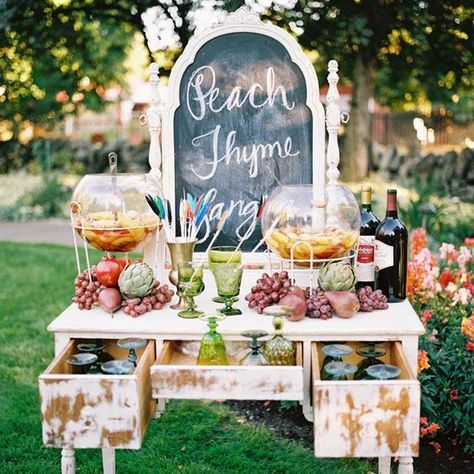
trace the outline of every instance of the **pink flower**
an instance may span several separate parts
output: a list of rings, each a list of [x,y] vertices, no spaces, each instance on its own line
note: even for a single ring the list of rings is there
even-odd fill
[[[442,244],[439,250],[440,250],[440,255],[441,259],[449,261],[448,262],[448,263],[452,263],[456,260],[457,256],[457,252],[454,245],[452,244],[446,243],[442,243]]]
[[[468,305],[471,299],[471,293],[468,289],[464,288],[460,288],[457,292],[454,293],[453,298],[453,302],[452,304],[453,306],[459,303],[464,306]]]
[[[422,315],[420,319],[421,319],[422,323],[425,324],[432,318],[432,314],[430,310],[426,309],[427,310],[424,310]]]
[[[458,289],[456,284],[452,282],[451,282],[446,286],[445,290],[447,294],[453,295],[457,290]]]
[[[458,398],[458,390],[456,389],[451,389],[449,395],[451,401],[456,401]]]
[[[467,247],[464,246],[460,247],[459,253],[457,257],[457,261],[462,272],[466,272],[466,266],[470,261],[472,257],[471,251],[467,248]]]
[[[466,350],[470,351],[474,351],[474,342],[472,342],[470,341],[466,343]]]

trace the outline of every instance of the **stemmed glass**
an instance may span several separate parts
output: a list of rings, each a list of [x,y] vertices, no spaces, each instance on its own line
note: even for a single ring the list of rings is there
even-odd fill
[[[202,293],[204,289],[203,274],[203,264],[195,264],[192,262],[186,262],[178,264],[178,289],[182,294],[186,300],[188,308],[177,313],[181,317],[190,319],[200,317],[204,313],[196,310],[196,305],[194,301],[194,297]]]
[[[219,303],[226,303],[226,308],[231,308],[233,312],[226,311],[225,315],[237,314],[241,314],[241,311],[230,307],[238,300],[238,295],[240,291],[240,284],[242,276],[242,270],[240,269],[241,261],[241,250],[236,250],[236,246],[217,246],[212,248],[208,253],[208,261],[209,267],[215,278],[219,296],[212,298],[212,301]],[[220,273],[218,269],[221,265],[227,265],[228,270],[240,268],[234,274],[230,274],[226,276],[226,272]]]
[[[67,359],[67,363],[72,367],[74,374],[84,374],[88,373],[89,369],[96,363],[98,358],[96,354],[81,352],[71,356]]]
[[[322,347],[321,351],[326,356],[323,362],[321,370],[321,380],[330,380],[330,375],[326,370],[326,366],[331,362],[342,362],[342,357],[349,355],[353,352],[351,347],[343,344],[330,344]]]
[[[218,322],[226,317],[221,314],[203,314],[198,317],[202,320],[207,321],[209,329],[209,331],[203,335],[196,364],[199,365],[228,365],[225,345],[224,340],[220,333],[217,332]]]
[[[127,375],[132,374],[135,368],[134,364],[128,360],[124,359],[115,359],[102,364],[101,369],[102,372],[111,375]]]
[[[215,266],[212,270],[215,280],[219,296],[223,299],[225,306],[226,307],[218,309],[219,312],[228,316],[242,314],[241,310],[232,307],[237,298],[236,298],[239,294],[243,271],[240,264],[228,263],[230,264],[223,263]]]
[[[82,353],[91,353],[97,355],[98,359],[89,369],[88,373],[100,373],[101,364],[108,361],[114,359],[111,355],[104,350],[107,345],[103,340],[93,340],[89,341],[82,342],[77,345],[78,350]]]
[[[372,379],[381,380],[386,380],[398,378],[401,372],[399,368],[393,365],[387,364],[377,364],[379,365],[374,365],[365,369],[367,373]]]
[[[328,363],[325,367],[326,372],[330,375],[328,380],[348,380],[348,377],[356,372],[357,368],[355,364],[339,361],[333,361]]]
[[[124,338],[126,339],[121,339],[117,341],[118,347],[129,350],[128,356],[127,360],[132,363],[136,367],[138,358],[136,352],[137,349],[143,349],[147,344],[147,340],[140,338]]]
[[[242,337],[246,337],[251,339],[250,346],[250,350],[245,357],[241,360],[240,364],[247,366],[259,366],[268,365],[268,361],[264,355],[260,350],[260,345],[258,341],[259,338],[267,336],[269,334],[265,331],[259,330],[248,330],[241,333]]]
[[[383,364],[383,361],[382,361],[376,357],[382,357],[386,352],[383,348],[377,347],[374,343],[370,343],[372,344],[365,345],[357,349],[356,353],[365,358],[358,364],[354,379],[356,380],[367,379],[366,368],[376,365]]]

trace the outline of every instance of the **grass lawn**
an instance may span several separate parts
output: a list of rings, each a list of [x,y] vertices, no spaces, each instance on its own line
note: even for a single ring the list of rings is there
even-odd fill
[[[42,448],[37,378],[53,358],[53,335],[46,331],[46,326],[70,301],[75,270],[74,253],[72,249],[58,246],[19,244],[0,242],[1,286],[0,298],[0,473],[18,474],[51,473],[60,472],[60,450]],[[117,451],[117,473],[256,473],[366,473],[371,469],[367,461],[343,459],[339,460],[315,459],[311,451],[305,449],[295,440],[279,440],[269,430],[239,424],[235,415],[228,407],[213,403],[178,401],[169,403],[167,411],[160,420],[151,421],[142,449],[138,451]],[[101,450],[76,450],[77,473],[101,473]]]

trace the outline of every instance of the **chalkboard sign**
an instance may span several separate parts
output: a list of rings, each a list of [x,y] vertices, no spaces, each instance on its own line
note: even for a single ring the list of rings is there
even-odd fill
[[[274,188],[281,184],[311,183],[313,179],[313,112],[308,105],[308,84],[300,66],[295,63],[286,47],[272,36],[249,31],[239,31],[218,35],[201,45],[186,66],[176,87],[179,100],[169,126],[173,132],[175,210],[184,191],[198,196],[213,188],[216,194],[215,203],[199,235],[204,240],[199,249],[203,249],[225,208],[228,212],[228,218],[216,245],[237,244],[249,229],[253,228],[251,235],[242,246],[243,250],[251,250],[262,237],[260,224],[255,225],[255,218],[261,196],[268,196]]]

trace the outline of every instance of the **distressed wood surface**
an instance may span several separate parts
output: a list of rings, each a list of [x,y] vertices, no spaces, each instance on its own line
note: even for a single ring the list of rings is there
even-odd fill
[[[395,363],[403,370],[398,380],[384,381],[320,381],[320,355],[317,343],[313,343],[312,363],[313,367],[313,396],[315,455],[319,457],[354,457],[417,456],[419,440],[420,387],[404,357],[400,343],[391,343],[388,354],[389,362]]]
[[[108,376],[103,374],[87,375],[73,375],[65,362],[67,358],[75,349],[76,341],[72,340],[39,378],[42,420],[43,441],[46,446],[84,448],[118,448],[139,449],[154,408],[154,403],[151,397],[149,369],[155,358],[154,343],[151,341],[141,354],[137,368],[131,376]]]
[[[236,365],[222,366],[195,366],[195,360],[176,355],[172,342],[166,342],[158,361],[151,368],[152,389],[154,398],[203,399],[215,400],[228,399],[241,400],[245,399],[266,400],[303,400],[303,369],[301,365],[301,344],[298,344],[299,362],[298,366],[273,366],[249,367]]]

